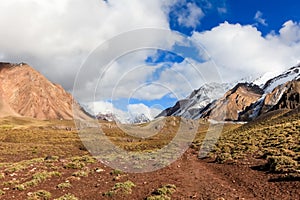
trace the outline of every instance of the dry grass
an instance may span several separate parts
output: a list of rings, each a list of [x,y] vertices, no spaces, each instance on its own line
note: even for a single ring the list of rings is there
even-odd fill
[[[216,161],[222,163],[231,160],[236,160],[244,157],[248,155],[258,158],[266,159],[267,161],[265,168],[271,172],[282,173],[291,173],[299,175],[300,169],[299,163],[300,159],[300,117],[299,113],[294,113],[290,114],[286,112],[279,112],[277,111],[264,118],[263,117],[257,121],[245,125],[233,130],[224,132],[215,149],[213,155],[216,159]]]

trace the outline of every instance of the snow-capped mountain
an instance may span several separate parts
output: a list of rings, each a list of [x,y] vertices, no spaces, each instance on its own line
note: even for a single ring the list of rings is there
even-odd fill
[[[248,81],[250,83],[243,83],[246,81],[240,81],[232,88],[233,84],[218,84],[220,83],[205,84],[197,90],[193,91],[191,95],[185,99],[179,101],[172,107],[165,110],[157,116],[178,116],[191,119],[206,118],[220,120],[228,120],[232,121],[239,120],[251,120],[266,112],[276,109],[280,109],[284,108],[289,109],[293,109],[299,105],[299,97],[300,65],[297,65],[282,73],[275,72],[267,73],[259,78]]]
[[[179,116],[190,119],[196,119],[200,117],[199,114],[201,111],[203,109],[209,104],[223,96],[223,95],[226,91],[232,87],[232,84],[226,83],[220,84],[222,83],[208,83],[210,84],[205,84],[198,89],[193,91],[187,98],[179,101],[172,107],[165,110],[156,117],[167,116]]]
[[[95,117],[99,120],[110,121],[110,122],[115,121],[119,121],[117,117],[112,113],[108,113],[104,114],[100,113]]]
[[[253,103],[257,101],[263,95],[263,90],[256,85],[249,83],[239,83],[227,92],[222,97],[206,107],[201,113],[201,118],[207,118],[219,121],[237,121],[239,117],[239,113],[244,110]]]
[[[300,78],[300,65],[293,67],[279,75],[267,81],[263,87],[265,93],[269,93],[273,91],[276,87],[285,83],[289,81],[296,80]]]
[[[299,99],[300,69],[300,65],[293,67],[277,76],[268,80],[262,87],[264,93],[261,98],[246,109],[240,113],[239,120],[250,120],[255,118],[262,114],[273,110],[282,109],[293,109],[299,105]]]
[[[131,116],[131,117],[127,119],[127,122],[130,124],[137,124],[150,122],[150,119],[144,114],[137,114],[139,115]]]
[[[102,120],[111,122],[115,122],[125,124],[137,124],[150,122],[151,120],[144,114],[143,113],[141,114],[135,113],[137,114],[129,113],[131,114],[127,113],[122,115],[118,115],[111,112],[107,113],[98,113],[95,117],[97,118],[95,119]]]

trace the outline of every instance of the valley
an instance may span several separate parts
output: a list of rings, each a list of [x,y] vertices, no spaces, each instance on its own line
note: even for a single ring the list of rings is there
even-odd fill
[[[207,158],[199,159],[198,152],[208,127],[208,123],[202,120],[197,121],[200,125],[195,138],[189,149],[177,160],[169,166],[153,172],[143,173],[127,173],[109,167],[92,157],[82,144],[73,121],[50,120],[43,121],[26,118],[5,118],[1,120],[0,132],[1,144],[0,178],[2,183],[0,188],[1,194],[0,199],[118,199],[234,199],[296,199],[300,188],[299,175],[299,146],[300,116],[298,111],[287,111],[274,113],[266,117],[246,125],[225,123],[222,135],[213,152]],[[124,134],[115,123],[111,122],[100,121],[101,126],[111,127],[105,131],[112,142],[121,148],[131,151],[143,151],[160,148],[169,142],[176,133],[176,127],[169,126],[163,130],[164,134],[158,134],[145,140],[142,146],[140,141]],[[291,162],[277,162],[270,163],[269,156],[287,157]],[[170,117],[168,122],[176,124],[181,118]],[[163,190],[158,189],[165,186]]]

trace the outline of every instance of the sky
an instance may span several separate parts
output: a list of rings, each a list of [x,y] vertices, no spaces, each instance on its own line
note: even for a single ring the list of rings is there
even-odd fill
[[[151,119],[162,110],[173,105],[179,99],[185,98],[195,89],[199,88],[202,84],[212,82],[233,82],[246,77],[258,77],[268,72],[280,72],[300,63],[300,16],[297,11],[300,6],[300,2],[295,0],[276,1],[266,0],[153,0],[48,0],[2,0],[0,8],[0,61],[19,63],[26,62],[47,77],[51,81],[62,85],[67,91],[71,92],[80,103],[92,113],[105,113],[114,112],[121,118],[143,113]]]

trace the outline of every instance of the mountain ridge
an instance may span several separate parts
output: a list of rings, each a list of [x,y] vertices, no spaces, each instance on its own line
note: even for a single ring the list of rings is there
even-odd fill
[[[72,96],[72,95],[65,91],[62,86],[50,82],[47,78],[27,64],[23,63],[15,64],[2,62],[0,65],[0,80],[1,112],[1,116],[21,116],[34,118],[42,120],[57,119],[65,119],[70,120],[74,118],[73,113],[73,109],[77,109],[77,117],[86,119],[89,118]]]
[[[188,98],[179,101],[172,107],[166,109],[160,113],[157,117],[164,116],[180,116],[180,117],[197,119],[202,118],[206,118],[221,121],[248,121],[259,116],[261,114],[267,112],[267,100],[274,98],[279,100],[282,96],[286,98],[280,102],[285,105],[279,105],[272,110],[286,108],[293,109],[299,105],[299,90],[295,89],[293,93],[289,94],[288,93],[291,89],[288,85],[289,82],[294,81],[295,82],[290,84],[298,85],[297,82],[300,78],[300,63],[299,65],[294,66],[278,75],[278,74],[263,83],[259,78],[254,80],[250,83],[238,83],[233,87],[221,94],[219,94],[219,98],[213,99],[207,102],[200,98],[197,99],[193,98],[197,92],[201,90],[202,86],[198,90],[194,90]],[[192,117],[185,115],[180,111],[187,110],[191,107],[185,102],[193,102],[193,104],[203,104],[204,106],[193,113]],[[261,108],[265,108],[265,112],[261,112]],[[286,102],[291,98],[292,98],[291,102]],[[260,86],[259,86],[254,83],[260,83]],[[285,106],[286,104],[290,104],[290,106]],[[262,80],[266,77],[262,76]],[[198,103],[194,101],[198,99]],[[283,89],[287,87],[288,89]]]

